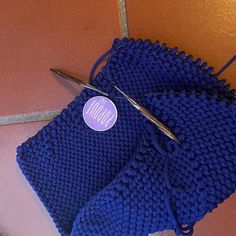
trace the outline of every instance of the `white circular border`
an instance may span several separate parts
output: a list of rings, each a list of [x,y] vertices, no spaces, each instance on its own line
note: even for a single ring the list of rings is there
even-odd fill
[[[118,116],[118,111],[116,106],[113,101],[111,101],[108,97],[102,96],[95,96],[86,101],[85,105],[84,103],[83,112],[83,119],[87,126],[93,130],[96,131],[101,132],[106,131],[112,128],[115,124],[117,120]],[[116,117],[114,122],[112,126],[107,129],[101,130],[99,130],[95,129],[88,124],[84,118],[85,108],[86,103],[95,98],[102,98],[109,101],[113,106],[115,109]]]

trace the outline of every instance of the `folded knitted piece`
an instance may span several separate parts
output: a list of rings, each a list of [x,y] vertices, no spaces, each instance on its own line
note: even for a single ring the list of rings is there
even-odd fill
[[[114,41],[111,52],[111,57],[102,71],[95,78],[93,84],[110,94],[118,110],[118,119],[114,127],[105,132],[96,132],[87,127],[82,118],[82,110],[86,101],[97,94],[92,91],[84,91],[58,116],[38,133],[35,137],[29,139],[17,149],[17,161],[22,171],[44,204],[54,221],[61,235],[70,235],[74,221],[81,208],[101,189],[111,182],[132,157],[137,147],[138,140],[143,133],[143,117],[125,101],[121,99],[116,99],[117,95],[107,79],[111,79],[128,94],[144,106],[148,106],[146,95],[151,92],[166,93],[170,90],[205,91],[206,95],[215,97],[230,104],[234,101],[234,94],[224,82],[219,80],[211,74],[212,70],[199,60],[193,62],[190,56],[186,57],[183,53],[178,53],[177,49],[170,50],[164,45],[157,43],[152,44],[148,41],[120,39]]]
[[[236,190],[236,103],[228,105],[213,98],[209,98],[204,95],[197,96],[193,92],[190,96],[182,93],[158,97],[152,94],[148,99],[151,110],[167,124],[177,135],[180,140],[180,144],[176,144],[161,133],[156,127],[149,123],[145,124],[145,128],[135,154],[112,182],[94,196],[80,211],[75,221],[71,236],[82,235],[135,235],[139,236],[167,229],[174,229],[178,235],[192,235],[194,224]]]

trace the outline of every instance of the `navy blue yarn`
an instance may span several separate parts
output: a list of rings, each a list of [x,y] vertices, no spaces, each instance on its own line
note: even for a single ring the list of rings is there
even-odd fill
[[[173,209],[171,198],[172,193],[171,192],[175,190],[170,181],[169,168],[170,162],[170,158],[174,159],[180,155],[179,144],[175,143],[174,141],[170,140],[167,141],[167,151],[164,150],[159,144],[155,133],[157,128],[152,125],[148,124],[147,129],[149,130],[152,142],[154,146],[159,153],[165,157],[164,170],[163,168],[164,177],[167,189],[165,192],[166,202],[166,204],[169,214],[172,218],[175,223],[175,227],[176,233],[183,235],[192,235],[193,231],[193,223],[189,226],[182,226],[182,224],[178,222],[177,216],[176,215]],[[179,189],[179,190],[183,192],[183,190]]]
[[[220,203],[234,192],[236,187],[236,160],[234,154],[236,150],[235,140],[236,136],[235,123],[236,119],[235,104],[228,106],[221,102],[208,98],[204,95],[198,96],[194,94],[190,96],[183,93],[178,95],[157,97],[153,95],[149,97],[150,104],[149,108],[171,126],[181,140],[181,145],[176,145],[163,136],[155,127],[144,125],[146,131],[140,138],[139,145],[136,145],[136,151],[131,159],[111,182],[99,192],[82,208],[75,221],[71,235],[144,235],[166,229],[174,229],[178,235],[191,235],[193,231],[193,225],[207,213],[211,211]],[[166,113],[167,118],[161,115],[162,112]],[[198,129],[203,129],[201,133]],[[184,115],[185,119],[181,119]]]
[[[218,77],[219,76],[230,66],[236,61],[236,55],[234,55],[222,68],[214,75]]]
[[[173,229],[179,234],[192,230],[193,225],[232,193],[235,189],[235,163],[232,159],[236,152],[235,147],[235,106],[234,91],[230,91],[228,85],[212,74],[212,68],[208,68],[200,59],[193,61],[192,57],[175,49],[171,50],[157,42],[124,39],[115,39],[112,48],[110,58],[101,73],[97,74],[92,83],[112,95],[113,100],[118,108],[118,120],[113,128],[105,132],[96,132],[88,128],[83,121],[82,114],[83,105],[91,97],[98,94],[93,91],[85,90],[58,116],[46,126],[34,137],[29,139],[17,149],[17,161],[23,173],[34,189],[52,217],[61,235],[146,235],[151,232],[160,231],[166,229]],[[175,131],[181,141],[181,153],[185,150],[184,155],[171,155],[171,151],[165,145],[168,139],[157,131],[157,138],[150,139],[150,135],[144,122],[144,118],[124,100],[116,98],[116,93],[107,78],[111,79],[122,89],[144,106],[152,110],[167,124]],[[215,174],[214,163],[208,163],[206,159],[194,160],[202,154],[206,158],[206,151],[198,148],[196,153],[191,152],[186,155],[187,151],[205,144],[195,139],[196,133],[191,137],[190,127],[194,124],[204,140],[207,136],[212,137],[206,146],[213,160],[219,159],[216,166],[221,166],[223,179],[218,179]],[[191,186],[185,180],[181,182],[181,177],[179,169],[183,165],[195,171],[187,172],[197,179],[204,175],[204,182],[192,184],[199,190],[199,196],[192,196],[185,202],[183,196],[188,196],[190,190],[183,185]],[[178,103],[182,103],[182,112],[188,114],[186,108],[191,115],[197,110],[211,107],[211,112],[200,113],[195,120],[190,116],[182,117],[179,111]],[[198,127],[196,123],[218,118],[225,130],[220,130],[206,124]],[[145,200],[144,192],[148,197],[146,202],[136,197],[139,191]],[[145,170],[155,168],[154,178]],[[195,198],[199,198],[200,207],[194,206]],[[178,130],[181,126],[186,127],[181,134]],[[136,188],[129,189],[129,180]],[[157,141],[161,148],[151,145]],[[160,186],[152,184],[161,180]],[[177,168],[173,163],[173,159],[178,163]],[[200,171],[196,170],[196,166],[201,166]],[[131,208],[133,201],[137,207]],[[228,141],[221,144],[220,139]],[[139,208],[137,199],[141,200]],[[188,119],[192,119],[195,123],[191,123]],[[141,144],[137,151],[137,143]],[[218,190],[217,195],[211,193]],[[185,229],[182,225],[189,225]],[[223,123],[227,121],[229,126]],[[223,194],[218,192],[222,189]],[[214,157],[212,150],[216,153]],[[196,208],[195,213],[191,211]]]
[[[94,64],[92,68],[88,79],[90,84],[91,83],[92,83],[94,76],[95,72],[97,68],[104,59],[112,53],[112,49],[109,50],[100,57],[99,58]]]

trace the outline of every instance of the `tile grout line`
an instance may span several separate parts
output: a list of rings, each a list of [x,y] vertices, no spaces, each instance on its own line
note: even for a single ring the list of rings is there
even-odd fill
[[[118,0],[119,12],[120,23],[121,31],[123,37],[128,37],[128,31],[127,16],[126,5],[126,1],[124,0]]]
[[[54,117],[60,113],[60,111],[49,111],[47,112],[43,112],[29,113],[16,115],[6,116],[0,116],[0,126],[14,124],[18,124],[31,122],[44,121],[52,120]],[[126,1],[124,0],[118,0],[119,12],[120,23],[121,31],[123,37],[128,37],[128,31],[127,18],[126,5]]]
[[[52,120],[53,118],[54,117],[60,113],[60,111],[50,111],[46,112],[40,112],[23,114],[7,116],[0,116],[0,126],[5,125],[15,124],[32,122],[41,121],[43,121]]]

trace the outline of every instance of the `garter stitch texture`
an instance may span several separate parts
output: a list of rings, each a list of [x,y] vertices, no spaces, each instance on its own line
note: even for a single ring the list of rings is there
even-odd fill
[[[166,229],[174,229],[178,235],[192,235],[194,224],[233,193],[236,187],[236,104],[233,91],[221,80],[212,75],[212,69],[200,60],[193,61],[191,56],[187,56],[176,48],[169,50],[165,44],[123,38],[115,40],[110,52],[111,56],[106,65],[91,83],[109,93],[118,110],[118,118],[116,124],[110,130],[103,132],[96,132],[87,127],[82,118],[83,104],[97,93],[86,89],[56,117],[35,136],[29,139],[17,149],[17,161],[23,173],[51,215],[61,235],[68,236],[86,235],[91,236],[108,236],[112,235],[123,236],[142,236]],[[181,143],[176,145],[143,118],[140,114],[123,99],[118,99],[116,93],[107,78],[109,78],[128,94],[159,117],[177,136]]]

